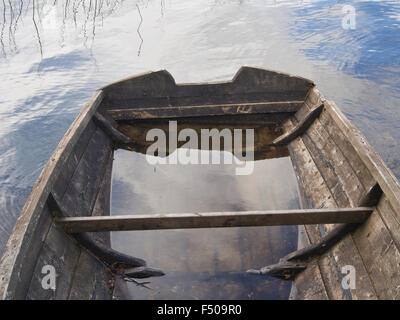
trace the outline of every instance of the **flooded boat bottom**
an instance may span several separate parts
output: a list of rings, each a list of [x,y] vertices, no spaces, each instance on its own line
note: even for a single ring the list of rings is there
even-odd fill
[[[246,270],[272,264],[288,253],[297,249],[297,226],[280,226],[276,227],[253,227],[117,232],[112,232],[112,245],[114,249],[144,259],[149,267],[161,269],[167,274],[161,277],[150,278],[149,289],[127,282],[131,299],[288,299],[292,283],[267,276],[247,275]],[[298,191],[296,179],[288,153],[278,158],[255,160],[253,173],[246,175],[235,175],[235,164],[213,164],[207,165],[185,164],[149,164],[144,154],[135,151],[117,150],[115,154],[112,183],[111,215],[171,213],[189,213],[289,209],[299,209]],[[212,153],[217,151],[201,150],[200,153]],[[183,152],[181,148],[174,152]]]

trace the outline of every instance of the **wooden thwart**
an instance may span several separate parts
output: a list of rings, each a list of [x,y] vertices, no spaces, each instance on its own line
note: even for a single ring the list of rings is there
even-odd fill
[[[286,210],[256,211],[234,212],[227,212],[168,214],[131,215],[115,216],[68,217],[63,218],[59,218],[55,221],[63,227],[67,233],[117,231],[142,230],[173,229],[202,228],[233,227],[260,226],[294,225],[311,224],[355,223],[361,223],[370,215],[373,210],[371,207],[359,207],[357,208],[337,208]]]
[[[116,120],[146,119],[161,118],[169,118],[201,116],[238,114],[255,113],[294,113],[298,111],[302,105],[304,101],[279,101],[277,102],[245,103],[233,104],[204,105],[198,106],[178,106],[134,108],[116,108],[108,109],[107,112]]]

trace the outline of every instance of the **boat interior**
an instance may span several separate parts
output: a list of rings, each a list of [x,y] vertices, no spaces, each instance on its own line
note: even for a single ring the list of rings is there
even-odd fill
[[[169,272],[176,275],[184,271],[229,275],[231,287],[218,281],[208,289],[220,294],[211,297],[223,299],[228,297],[227,291],[244,291],[249,298],[332,299],[395,299],[400,297],[400,188],[397,180],[362,135],[347,119],[333,102],[324,99],[312,81],[282,73],[256,68],[242,67],[231,81],[201,84],[177,84],[167,71],[151,72],[122,80],[99,89],[85,106],[65,135],[44,169],[23,209],[0,261],[0,296],[5,299],[106,299],[157,298],[161,297],[145,288],[148,283],[140,278],[160,279]],[[150,129],[159,128],[167,132],[171,121],[177,121],[177,130],[192,129],[197,133],[202,129],[254,129],[254,162],[260,164],[255,170],[259,182],[250,184],[240,195],[257,196],[257,204],[249,207],[232,206],[227,209],[193,196],[193,191],[184,197],[193,206],[168,208],[164,199],[156,206],[158,212],[143,211],[137,199],[128,194],[125,206],[119,207],[117,178],[124,179],[124,173],[114,166],[119,158],[135,153],[144,157],[151,143],[145,139]],[[57,286],[53,291],[42,288],[43,268],[52,264],[57,271]],[[237,274],[254,284],[254,291],[282,290],[278,295],[250,295],[243,286],[234,287]],[[136,249],[122,251],[111,245],[111,232],[123,240],[122,234],[137,233],[126,246]],[[355,268],[356,286],[343,286],[344,269],[349,265]],[[196,186],[212,189],[213,180],[200,181],[206,174],[192,172]],[[241,181],[231,177],[218,181],[219,191]],[[275,163],[289,166],[280,172],[279,166],[260,169],[262,161],[281,161]],[[168,189],[175,187],[166,182],[158,190],[159,194],[170,194]],[[154,237],[154,242],[148,254],[140,249]],[[123,181],[134,180],[142,174],[130,169],[130,175]],[[167,146],[163,156],[168,157],[177,150]],[[234,233],[211,233],[211,229],[218,230],[233,229]],[[147,184],[143,189],[148,198],[154,191]],[[184,247],[188,251],[187,258],[178,259]],[[213,248],[213,238],[226,245]],[[191,245],[173,247],[177,240]],[[189,233],[170,234],[168,230],[181,230]],[[156,264],[161,255],[170,262]],[[234,240],[239,231],[244,241]],[[249,151],[243,140],[241,152]],[[165,287],[171,290],[172,282],[164,282]],[[203,262],[218,260],[218,266]],[[267,237],[262,227],[271,228]],[[182,147],[186,141],[178,141],[177,148]],[[284,185],[294,180],[294,188]],[[267,250],[277,250],[268,258]],[[294,240],[292,244],[285,243],[287,237]],[[196,293],[181,297],[196,298]],[[285,170],[293,173],[285,179]],[[179,175],[179,171],[170,172],[172,176]],[[239,294],[230,298],[244,298]],[[196,233],[199,229],[209,233]],[[181,296],[164,295],[168,298]]]

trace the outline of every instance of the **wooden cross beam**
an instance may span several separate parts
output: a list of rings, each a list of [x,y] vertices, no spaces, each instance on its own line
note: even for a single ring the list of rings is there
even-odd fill
[[[59,218],[55,221],[69,233],[92,232],[117,231],[142,230],[173,229],[202,228],[235,227],[264,226],[292,225],[315,224],[356,223],[362,223],[372,212],[374,208],[368,207],[360,207],[356,208],[334,208],[312,209],[284,210],[256,211],[232,212],[191,213],[175,214],[159,214],[108,216],[72,217]]]
[[[151,107],[139,108],[119,108],[115,107],[107,109],[107,112],[112,116],[114,120],[151,119],[158,118],[167,118],[192,117],[201,116],[220,115],[256,113],[294,113],[300,109],[304,102],[302,101],[278,101],[276,102],[267,102],[249,103],[229,104],[207,105],[185,106]]]

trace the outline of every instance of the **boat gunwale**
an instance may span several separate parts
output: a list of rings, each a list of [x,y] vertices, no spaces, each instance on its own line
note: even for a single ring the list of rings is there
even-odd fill
[[[34,232],[45,207],[48,196],[70,154],[72,153],[84,130],[92,119],[92,117],[102,102],[104,95],[102,90],[97,90],[76,117],[52,154],[32,189],[31,193],[26,201],[7,242],[0,260],[0,299],[18,299],[23,297],[15,297],[16,289],[21,280],[20,279],[23,266],[24,250],[29,250],[30,239]]]
[[[392,277],[394,270],[390,268],[398,264],[399,242],[394,233],[398,228],[398,217],[399,207],[400,186],[399,181],[380,156],[369,143],[365,136],[359,130],[342,112],[333,101],[325,99],[316,87],[310,90],[310,101],[305,100],[305,105],[296,117],[296,123],[314,106],[323,103],[325,107],[325,114],[319,124],[326,123],[326,119],[329,118],[331,127],[340,132],[339,136],[347,142],[350,149],[346,148],[347,152],[354,152],[358,159],[344,157],[356,175],[362,174],[362,170],[356,170],[353,164],[357,166],[362,165],[365,169],[365,174],[370,176],[360,184],[367,189],[375,183],[382,189],[382,194],[371,217],[367,219],[357,231],[352,233],[350,239],[359,255],[365,276],[369,277],[369,291],[363,291],[364,299],[379,298],[383,294],[381,290],[389,289],[389,284],[384,288],[378,288],[373,281],[384,281],[373,273],[373,267],[367,266],[365,261],[370,261],[369,250],[361,252],[359,246],[364,237],[368,238],[371,233],[375,236],[374,240],[378,248],[384,246],[386,254],[385,238],[393,245],[394,251],[386,259],[389,274],[383,276]],[[295,279],[295,286],[301,288],[308,295],[308,299],[339,299],[343,291],[334,293],[335,289],[327,276],[327,267],[329,263],[325,260],[321,262],[324,267],[319,264],[321,260],[317,259],[317,265],[312,270]],[[344,250],[341,255],[341,248],[347,248],[344,243],[336,246],[336,253],[331,253],[327,256],[321,256],[319,259],[334,259],[332,263],[341,262],[346,254]],[[310,281],[310,275],[319,276],[319,285],[322,290],[313,291],[313,286],[308,286],[304,281]],[[386,202],[387,204],[386,210],[393,211],[393,221],[387,221],[386,215],[382,213],[381,205]],[[311,244],[310,234],[305,230],[306,239],[302,246],[298,243],[300,248]],[[290,299],[303,299],[307,297],[298,292],[294,292]],[[309,199],[306,194],[301,194],[306,206],[313,200]],[[285,130],[290,130],[295,124],[290,121]],[[382,229],[378,231],[373,229],[376,224],[381,224]],[[322,174],[318,164],[314,164],[315,168]],[[302,137],[294,144],[303,143]],[[325,174],[322,178],[327,186]],[[311,230],[311,238],[316,236]],[[368,284],[363,289],[368,290]],[[356,295],[362,294],[360,290]],[[332,191],[330,186],[327,190]],[[303,145],[307,150],[308,146]],[[359,237],[356,241],[354,237]],[[311,183],[303,183],[306,185]],[[353,196],[352,200],[356,200]]]
[[[333,101],[324,99],[324,98],[317,88],[313,88],[320,97],[325,106],[325,108],[331,116],[335,123],[353,147],[368,170],[379,185],[395,211],[400,212],[400,183],[394,174],[375,150],[358,128],[350,122],[350,121],[337,106]]]
[[[197,82],[181,82],[177,83],[171,73],[165,69],[154,71],[149,71],[134,75],[135,76],[129,76],[119,80],[113,82],[104,86],[99,89],[105,92],[112,87],[138,78],[145,77],[157,73],[161,73],[167,76],[171,81],[175,87],[203,86],[211,86],[229,84],[233,84],[238,78],[241,74],[247,70],[255,70],[267,72],[271,74],[274,74],[287,77],[288,78],[293,78],[305,81],[315,86],[314,82],[310,79],[291,74],[291,73],[282,72],[261,67],[253,66],[245,66],[240,67],[230,80],[211,81]]]

